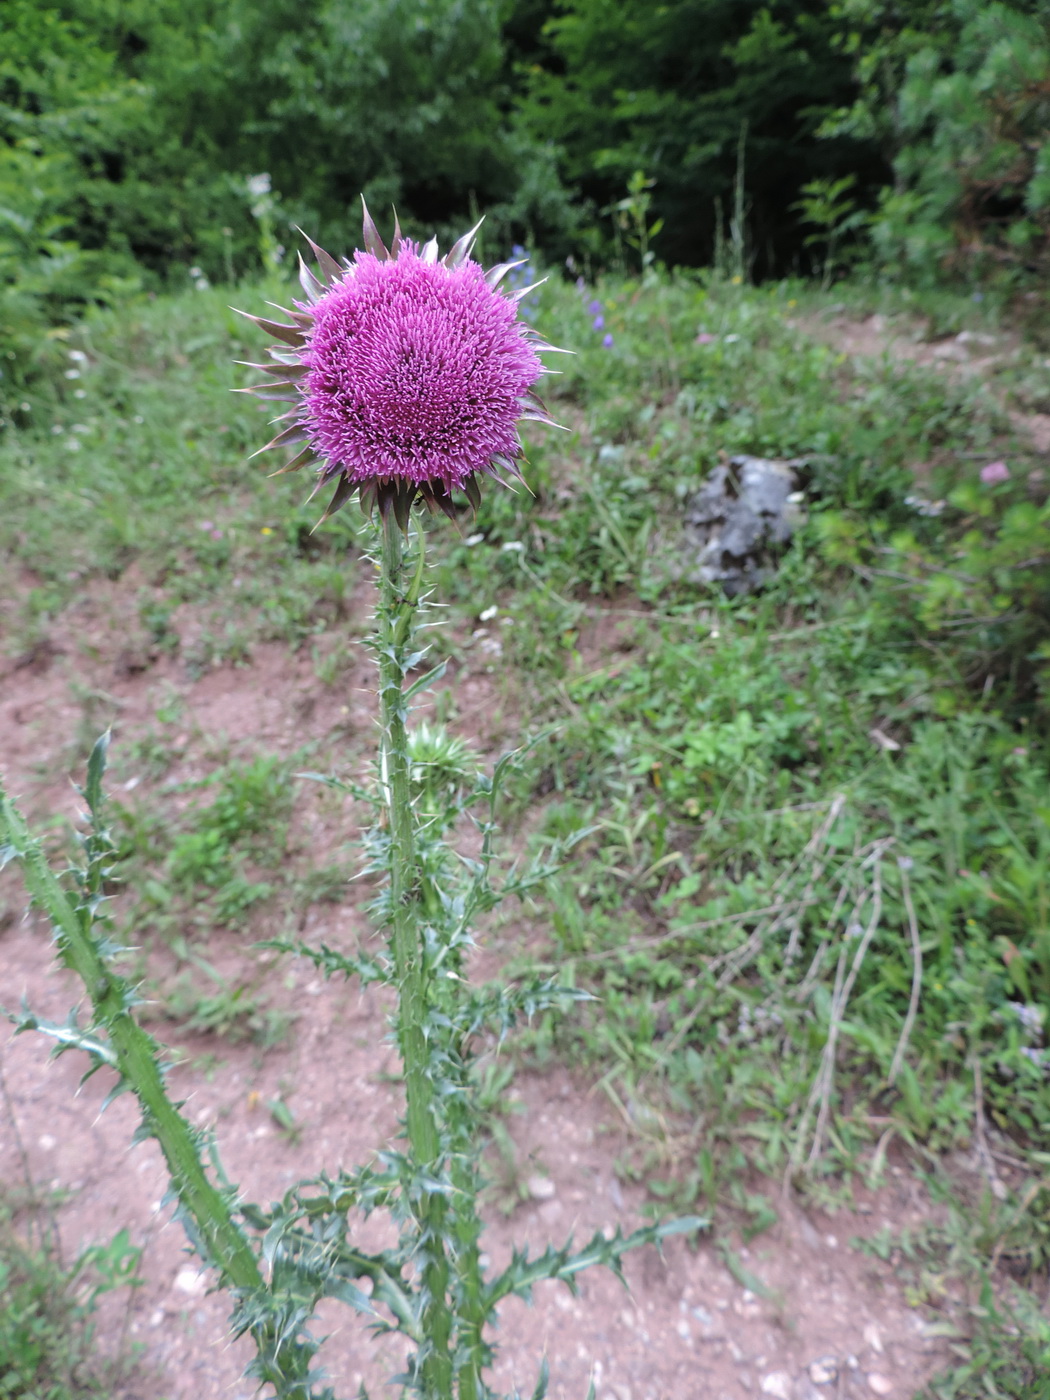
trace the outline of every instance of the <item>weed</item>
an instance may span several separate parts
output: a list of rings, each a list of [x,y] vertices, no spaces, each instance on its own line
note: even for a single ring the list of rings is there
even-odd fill
[[[91,1319],[99,1296],[116,1288],[134,1286],[141,1251],[130,1243],[127,1231],[121,1230],[108,1245],[90,1246],[71,1268],[64,1267],[48,1230],[38,1243],[27,1242],[18,1235],[9,1206],[0,1206],[0,1395],[17,1399],[83,1400],[110,1395],[125,1361],[105,1361],[95,1350]]]

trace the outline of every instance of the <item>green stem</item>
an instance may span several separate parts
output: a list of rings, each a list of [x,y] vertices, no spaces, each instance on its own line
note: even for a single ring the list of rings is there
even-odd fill
[[[98,1021],[106,1026],[118,1070],[137,1096],[148,1130],[158,1140],[179,1198],[192,1217],[213,1261],[236,1289],[251,1290],[264,1288],[254,1252],[229,1213],[225,1200],[205,1176],[191,1128],[167,1097],[151,1037],[139,1026],[127,1008],[130,993],[122,979],[112,973],[28,829],[19,811],[0,789],[0,811],[14,848],[23,863],[26,884],[32,896],[51,918],[62,960],[80,977],[92,1001]]]
[[[403,536],[392,509],[383,517],[378,640],[382,742],[381,772],[388,806],[390,845],[391,942],[399,992],[398,1028],[405,1075],[407,1134],[415,1163],[424,1169],[437,1167],[441,1150],[427,1050],[428,989],[419,924],[419,874],[417,865],[403,683],[422,576],[424,541],[418,534],[419,559],[414,578],[407,577]],[[415,1208],[423,1242],[425,1303],[422,1323],[427,1346],[423,1361],[424,1394],[428,1400],[452,1400],[451,1317],[448,1294],[449,1272],[445,1244],[446,1203],[441,1193],[424,1190]]]
[[[146,1130],[158,1141],[181,1205],[194,1224],[204,1262],[220,1271],[223,1282],[244,1296],[268,1294],[252,1246],[234,1220],[225,1197],[210,1183],[201,1161],[195,1134],[168,1096],[158,1062],[156,1044],[131,1016],[132,990],[109,966],[93,935],[90,909],[75,906],[50,868],[37,841],[33,839],[20,812],[0,787],[0,826],[22,864],[28,892],[50,918],[61,959],[80,978],[91,1001],[97,1023],[106,1026],[114,1067],[138,1098]],[[280,1400],[309,1400],[309,1349],[283,1335],[268,1316],[249,1325],[259,1356]]]

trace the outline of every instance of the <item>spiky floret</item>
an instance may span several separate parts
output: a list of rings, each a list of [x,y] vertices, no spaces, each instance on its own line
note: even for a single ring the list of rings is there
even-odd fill
[[[275,339],[266,364],[251,365],[268,378],[244,391],[291,406],[274,421],[281,429],[263,449],[295,448],[280,473],[313,465],[319,478],[314,493],[335,482],[335,490],[322,519],[327,519],[356,495],[367,512],[393,510],[403,528],[416,501],[455,517],[452,492],[461,489],[475,510],[480,500],[479,475],[519,477],[523,451],[516,427],[522,418],[556,426],[532,388],[545,369],[538,354],[552,349],[517,313],[517,305],[532,287],[505,294],[499,283],[518,263],[503,263],[486,272],[470,257],[478,225],[439,260],[436,239],[420,247],[402,237],[397,222],[389,250],[364,207],[364,251],[341,264],[307,238],[318,268],[313,273],[300,256],[300,280],[306,299],[290,311],[278,308],[288,321],[247,316]]]

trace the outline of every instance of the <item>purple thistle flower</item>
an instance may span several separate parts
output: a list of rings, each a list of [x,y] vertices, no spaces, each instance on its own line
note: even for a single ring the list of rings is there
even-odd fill
[[[450,493],[462,489],[475,509],[480,500],[477,475],[519,474],[518,463],[524,454],[516,426],[522,418],[553,424],[541,400],[530,391],[544,370],[538,353],[552,349],[516,313],[530,286],[505,295],[497,286],[512,266],[504,263],[486,273],[469,255],[477,230],[470,230],[440,262],[435,239],[422,247],[401,237],[397,222],[390,250],[384,246],[366,208],[364,216],[365,250],[341,265],[309,240],[320,269],[316,277],[300,259],[300,280],[307,298],[288,313],[292,325],[249,316],[280,342],[268,351],[273,364],[253,366],[270,376],[270,382],[248,390],[292,405],[276,422],[289,424],[265,447],[297,446],[297,453],[281,471],[316,465],[318,488],[336,483],[325,519],[357,494],[365,511],[393,509],[403,527],[417,499],[456,518]]]

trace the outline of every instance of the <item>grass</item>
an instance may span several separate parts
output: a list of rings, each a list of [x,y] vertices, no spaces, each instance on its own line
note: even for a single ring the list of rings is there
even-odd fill
[[[127,1357],[103,1362],[96,1351],[91,1320],[99,1295],[135,1283],[140,1250],[130,1245],[126,1231],[120,1231],[108,1245],[92,1247],[71,1266],[63,1264],[52,1230],[40,1226],[43,1210],[16,1211],[7,1191],[0,1203],[0,1396],[7,1400],[94,1400],[113,1394],[112,1387],[126,1369]]]
[[[983,381],[881,359],[855,363],[790,324],[836,307],[928,320],[929,334],[1002,330],[1007,310],[944,294],[919,301],[860,284],[821,295],[793,284],[754,289],[703,277],[651,277],[586,290],[548,283],[534,310],[552,341],[577,349],[547,393],[567,432],[530,441],[529,493],[489,489],[476,519],[432,529],[435,595],[450,606],[433,646],[452,663],[436,717],[455,726],[465,677],[485,676],[496,728],[549,730],[517,776],[513,810],[532,837],[586,832],[570,870],[530,907],[535,935],[525,955],[596,991],[599,1003],[534,1027],[519,1053],[585,1059],[636,1128],[641,1148],[627,1168],[649,1184],[657,1211],[704,1201],[752,1232],[772,1222],[774,1190],[742,1182],[788,1178],[818,1199],[857,1172],[877,1183],[890,1155],[924,1169],[976,1144],[985,1182],[946,1233],[907,1243],[919,1279],[927,1260],[954,1271],[970,1291],[958,1365],[930,1395],[1019,1395],[1047,1337],[1028,1300],[1045,1288],[1050,1201],[1043,1187],[1050,1108],[1045,1028],[1050,1000],[1050,846],[1044,677],[1050,649],[1045,490],[1009,414],[1050,402],[1045,349],[1022,337]],[[273,640],[309,656],[320,690],[343,685],[363,618],[353,593],[368,565],[351,511],[316,532],[301,480],[267,477],[247,457],[265,438],[257,408],[232,394],[257,347],[222,292],[202,291],[95,316],[69,335],[78,379],[57,377],[10,417],[0,441],[0,552],[8,652],[24,657],[75,616],[82,598],[114,579],[133,602],[126,631],[143,668],[173,656],[191,679]],[[227,754],[190,786],[159,787],[180,759],[178,701],[169,696],[127,760],[145,780],[120,817],[131,914],[174,958],[163,1000],[190,1027],[269,1040],[284,1031],[255,981],[230,979],[201,951],[213,932],[259,919],[279,932],[313,900],[340,896],[342,872],[281,859],[294,820],[288,762]],[[737,451],[800,460],[808,517],[763,593],[731,600],[692,581],[682,509],[716,463]],[[1011,481],[985,489],[977,473],[993,457],[1010,461]],[[286,295],[277,285],[240,289],[247,309]],[[600,299],[612,348],[591,327],[590,298]],[[352,740],[341,749],[347,769],[361,760]],[[926,1305],[953,1308],[915,1283]]]

